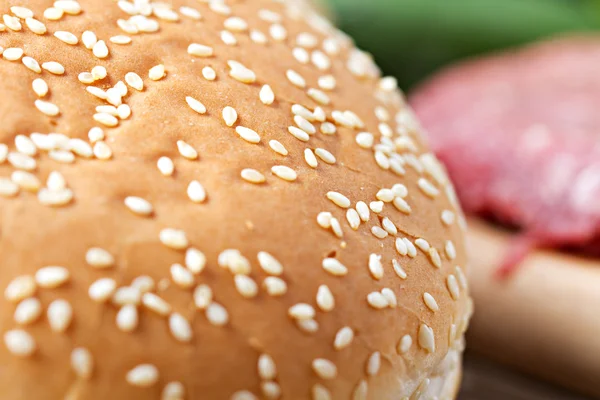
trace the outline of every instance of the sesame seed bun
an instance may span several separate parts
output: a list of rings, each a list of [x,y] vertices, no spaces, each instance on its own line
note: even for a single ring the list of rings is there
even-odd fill
[[[453,399],[459,383],[463,337],[472,309],[465,276],[464,220],[445,172],[423,141],[419,127],[392,78],[382,78],[368,55],[301,2],[258,1],[145,3],[58,0],[49,9],[47,1],[23,0],[21,4],[3,3],[0,37],[0,169],[0,280],[5,299],[0,302],[0,394],[7,399],[325,399]]]
[[[469,334],[469,346],[479,352],[530,373],[596,397],[600,396],[600,385],[597,379],[600,374],[600,341],[598,334],[600,327],[596,305],[600,303],[600,293],[597,286],[600,281],[600,260],[575,255],[561,254],[556,251],[532,251],[522,263],[517,271],[507,279],[498,279],[496,272],[498,265],[512,244],[510,234],[473,217],[469,222],[469,238],[472,267],[471,281],[472,292],[478,311],[474,315]]]

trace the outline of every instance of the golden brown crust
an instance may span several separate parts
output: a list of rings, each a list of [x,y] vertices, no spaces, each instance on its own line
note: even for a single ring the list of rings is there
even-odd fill
[[[21,61],[0,60],[0,98],[5,99],[0,106],[0,143],[6,144],[13,158],[0,164],[4,197],[0,195],[0,282],[4,291],[17,276],[34,275],[44,266],[60,266],[69,271],[69,280],[55,288],[38,287],[33,296],[41,302],[42,316],[28,309],[19,313],[34,320],[20,328],[15,320],[16,299],[0,301],[0,318],[4,343],[0,348],[0,392],[8,399],[55,398],[84,399],[159,399],[168,382],[181,381],[187,398],[230,399],[235,392],[246,390],[262,398],[257,362],[262,353],[270,355],[277,366],[276,382],[284,398],[310,398],[314,384],[322,384],[334,398],[350,398],[360,380],[366,380],[370,400],[409,396],[460,341],[472,306],[456,268],[466,263],[460,223],[461,217],[452,197],[451,186],[422,142],[418,129],[391,80],[379,81],[376,68],[342,36],[308,11],[294,12],[294,5],[260,0],[231,3],[231,16],[222,15],[223,5],[172,1],[178,22],[164,21],[174,13],[154,11],[162,17],[134,17],[144,30],[159,24],[157,33],[126,34],[117,24],[131,3],[81,2],[82,13],[51,21],[43,17],[47,4],[41,1],[1,1],[0,13],[27,13],[11,6],[27,6],[49,31],[39,36],[21,19],[22,31],[0,31],[1,48],[20,48],[40,63],[54,60],[66,68],[64,75],[31,72]],[[32,161],[15,155],[17,135],[58,133],[90,143],[89,130],[98,125],[106,137],[89,159],[78,155],[72,164],[57,161],[71,156],[70,152],[37,151],[33,173],[43,188],[10,195],[10,178],[31,187],[12,172]],[[161,316],[142,305],[124,308],[92,301],[87,290],[100,278],[111,278],[123,288],[142,275],[149,275],[157,285],[152,291],[170,304],[169,316]],[[379,189],[405,184],[410,213],[400,197],[397,201],[403,212],[387,202],[379,216],[390,218],[399,231],[380,240],[370,230],[382,223],[374,213],[354,231],[346,220],[346,211],[325,196],[335,190],[355,203],[376,201]],[[139,74],[144,86],[141,92],[129,86],[122,101],[130,107],[132,115],[123,119],[101,115],[94,121],[95,107],[110,104],[85,91],[90,85],[115,93],[130,71]],[[294,124],[293,104],[301,104],[312,111],[320,105],[337,133],[315,121],[316,132],[304,143],[287,132]],[[193,292],[199,283],[208,285],[229,316],[225,326],[214,326],[194,303]],[[257,253],[269,252],[284,266],[280,278],[288,285],[285,295],[271,297],[262,285],[268,275],[259,265]],[[397,253],[394,237],[423,238],[440,254],[441,268],[435,268],[436,257],[418,249],[415,258]],[[313,333],[302,331],[288,314],[291,306],[305,302],[314,308],[319,329]],[[184,250],[191,245],[206,256],[206,267],[187,284]],[[320,104],[307,94],[325,74],[335,76],[336,88],[325,91],[331,104]],[[236,289],[231,269],[249,275],[258,286],[258,295],[245,299]],[[91,31],[108,45],[109,57],[97,58],[82,42],[83,31]],[[31,81],[42,77],[50,89],[42,99],[59,107],[60,115],[48,117],[38,109],[52,113],[52,106],[37,104]],[[311,366],[319,357],[331,361],[338,369],[334,380],[321,379]],[[56,325],[65,320],[65,308],[57,304],[48,317],[49,304],[64,298],[72,308],[72,319],[63,332],[50,331],[49,319]],[[150,215],[136,215],[123,203],[129,195],[145,199],[153,206]],[[332,311],[322,312],[315,299],[319,286],[327,285],[336,300]],[[344,325],[354,329],[354,341],[341,351],[334,348],[334,336]],[[317,223],[319,212],[329,212],[340,222],[342,238]],[[333,276],[321,267],[325,257],[334,257],[348,268],[347,276]],[[109,75],[87,86],[77,77],[100,64]],[[90,352],[94,368],[87,377],[85,355],[77,353],[77,375],[70,365],[73,349],[81,347]],[[230,74],[229,60],[240,62],[257,76],[254,83],[239,82],[248,71]],[[323,152],[314,169],[304,159],[304,149],[326,148],[336,159]],[[382,256],[383,277],[375,281],[368,267],[371,253]],[[228,269],[218,265],[225,249],[237,249],[249,262],[251,270],[235,253]],[[85,258],[90,248],[106,249],[95,256],[113,266],[94,269]],[[247,167],[259,171],[267,180],[260,184],[244,181],[239,174]],[[315,61],[302,65],[291,53],[298,40]],[[371,296],[373,304],[392,301],[389,292],[394,292],[398,307],[377,310],[367,302],[368,293],[391,289]],[[235,132],[238,126],[250,128],[260,135],[260,143],[252,145]],[[372,132],[378,152],[357,145],[357,133]],[[279,164],[293,169],[298,178],[290,183],[270,171]],[[203,58],[187,53],[192,42],[212,47],[212,55]],[[244,20],[249,29],[232,33],[238,44],[226,45],[221,38],[224,23],[232,30],[243,28]],[[174,160],[174,174],[165,177],[156,166],[160,156]],[[199,153],[198,159],[188,159],[178,152],[177,141],[182,139]],[[372,368],[376,376],[367,376],[366,362],[374,351],[381,354],[381,368]],[[258,93],[268,83],[276,96],[272,105],[263,104]],[[238,112],[234,126],[226,126],[221,110],[228,105]],[[33,337],[36,347],[30,356],[14,356],[14,351],[28,352],[22,331]],[[291,68],[306,80],[306,89],[295,86],[285,75]],[[72,32],[79,40],[74,46],[52,36],[57,31]],[[148,78],[150,68],[163,64],[167,74],[157,81]],[[365,125],[343,126],[352,115],[339,116],[344,109],[353,111]],[[414,343],[404,355],[398,355],[398,342],[408,334]],[[237,287],[251,297],[255,294],[253,284],[241,276]],[[203,115],[185,103],[188,95],[201,102],[207,110]],[[285,156],[273,152],[268,141],[277,139],[290,153]],[[431,293],[440,310],[433,312],[423,301],[424,292]],[[51,171],[59,171],[73,195],[72,201],[55,174],[47,185]],[[109,39],[119,34],[131,37],[131,44],[115,44]],[[206,80],[201,71],[208,65],[216,71],[216,80]],[[395,258],[408,276],[403,281],[391,266]],[[428,327],[432,327],[436,350],[428,354]],[[187,191],[192,180],[198,180],[207,197],[197,185],[190,200]],[[249,30],[260,30],[268,40],[262,45],[259,33],[251,41]],[[266,20],[277,18],[288,36],[282,41],[281,28]],[[320,53],[312,45],[305,31],[315,36]],[[28,152],[28,143],[20,137],[19,151]],[[455,296],[454,300],[446,283],[451,274]],[[445,252],[446,241],[451,239],[457,255],[450,249]],[[164,229],[183,230],[186,242],[175,233]],[[151,369],[130,370],[141,364],[152,364]],[[84,153],[89,149],[80,143],[70,142]],[[391,159],[395,172],[382,170]],[[192,7],[203,16],[194,21],[195,12],[181,6]],[[48,199],[66,203],[48,207]],[[77,3],[58,3],[72,9]],[[149,383],[141,388],[130,382]],[[310,130],[304,121],[295,122]]]

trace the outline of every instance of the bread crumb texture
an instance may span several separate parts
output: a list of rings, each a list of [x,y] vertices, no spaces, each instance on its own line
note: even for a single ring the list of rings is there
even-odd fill
[[[5,298],[0,302],[0,392],[5,399],[350,399],[413,399],[426,392],[450,399],[434,381],[458,368],[463,337],[472,309],[465,277],[464,220],[445,170],[424,144],[419,127],[392,77],[381,77],[369,54],[354,48],[352,41],[302,1],[259,0],[148,1],[0,0],[0,283]]]

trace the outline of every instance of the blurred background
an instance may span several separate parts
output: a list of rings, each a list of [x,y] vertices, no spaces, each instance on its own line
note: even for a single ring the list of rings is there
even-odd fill
[[[352,37],[359,47],[371,53],[385,75],[395,76],[404,92],[408,93],[422,81],[444,66],[462,59],[498,51],[566,33],[600,31],[600,0],[324,0],[338,26]],[[458,400],[582,400],[586,398],[503,367],[467,350],[463,389]]]

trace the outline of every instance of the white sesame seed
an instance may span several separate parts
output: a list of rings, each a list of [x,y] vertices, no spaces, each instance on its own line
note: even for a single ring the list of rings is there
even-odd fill
[[[276,378],[277,372],[276,366],[274,361],[270,355],[264,353],[259,356],[258,361],[258,373],[261,379],[266,380],[271,380]]]
[[[63,42],[70,45],[76,45],[79,41],[77,37],[73,34],[71,32],[63,31],[55,31],[54,36]]]
[[[205,284],[201,284],[196,287],[193,293],[193,297],[195,305],[199,309],[205,309],[211,304],[213,297],[213,293],[210,287]]]
[[[253,394],[249,391],[245,390],[241,390],[236,392],[231,396],[230,400],[258,400],[258,398]]]
[[[310,61],[310,57],[309,53],[303,48],[297,47],[292,50],[292,54],[295,59],[302,64],[306,64]]]
[[[384,271],[383,266],[381,262],[381,256],[376,254],[370,254],[369,259],[368,265],[370,273],[374,279],[379,280],[383,277]]]
[[[273,297],[284,295],[287,291],[287,284],[280,278],[271,276],[266,278],[263,282],[263,286],[268,294]]]
[[[165,68],[163,64],[160,64],[150,68],[148,75],[150,80],[157,81],[161,79],[165,76]]]
[[[266,85],[263,85],[259,93],[259,97],[261,102],[266,105],[270,105],[274,102],[275,96],[273,91],[270,86],[265,84]]]
[[[27,190],[34,192],[38,190],[41,185],[39,179],[34,175],[28,172],[16,170],[11,175],[11,180],[16,184],[22,189]]]
[[[452,241],[451,240],[447,240],[445,244],[445,253],[449,260],[454,260],[456,257],[457,256],[455,247]]]
[[[294,126],[289,126],[288,128],[288,132],[297,139],[304,142],[307,142],[310,138],[309,134],[301,129]]]
[[[55,288],[62,285],[68,281],[70,276],[69,272],[66,268],[58,266],[49,266],[41,268],[36,272],[35,277],[35,281],[37,285],[43,288]]]
[[[424,194],[431,198],[434,198],[438,196],[440,192],[439,191],[430,181],[425,178],[419,178],[418,182],[418,186]]]
[[[103,160],[107,160],[111,158],[112,156],[112,151],[108,145],[103,141],[97,141],[94,145],[93,150],[94,156],[98,159]]]
[[[250,143],[255,144],[259,143],[261,139],[259,134],[255,131],[249,128],[242,126],[237,126],[235,129],[236,133],[243,139]]]
[[[89,265],[96,268],[103,268],[112,267],[115,262],[114,258],[109,252],[104,249],[96,247],[88,249],[85,256],[86,262]]]
[[[26,18],[25,22],[28,28],[34,33],[38,35],[44,35],[47,31],[45,24],[38,20],[33,18]],[[12,28],[7,24],[8,27],[14,30],[16,30]]]
[[[61,9],[53,7],[50,7],[45,10],[43,14],[44,18],[54,21],[61,19],[64,13],[65,12]]]
[[[254,43],[261,44],[266,44],[267,42],[267,38],[265,34],[257,30],[254,29],[250,31],[250,38]]]
[[[206,108],[201,102],[190,96],[186,96],[186,101],[189,107],[196,112],[200,114],[202,114],[206,113],[207,109]]]
[[[423,296],[423,300],[426,305],[430,310],[435,312],[439,311],[439,307],[434,297],[430,294],[426,292],[425,292]]]
[[[11,181],[10,179],[6,178],[0,178],[0,196],[7,197],[11,197],[17,195],[19,191],[19,185]]]
[[[131,34],[136,34],[140,31],[137,26],[134,22],[130,20],[118,19],[117,24],[121,30],[122,30],[126,33]]]
[[[457,300],[460,296],[460,289],[457,280],[455,276],[451,274],[447,277],[446,282],[447,287],[450,294],[453,300]]]
[[[93,143],[100,141],[104,139],[104,133],[101,128],[97,127],[92,127],[88,133],[88,139]]]
[[[258,171],[254,169],[247,168],[242,170],[240,176],[241,174],[242,179],[252,183],[261,183],[265,182],[266,179],[264,175]]]
[[[212,68],[208,66],[207,66],[202,69],[202,74],[205,79],[209,81],[212,81],[216,79],[216,71]]]
[[[460,286],[463,290],[467,290],[468,285],[466,277],[460,266],[456,266],[455,268],[455,272],[458,282]]]
[[[222,115],[226,125],[230,127],[234,125],[238,118],[237,113],[235,109],[229,106],[225,106],[227,107],[223,108]]]
[[[420,347],[427,351],[431,353],[435,352],[435,340],[434,336],[433,329],[425,324],[421,324],[419,329],[418,336],[418,343]]]
[[[127,208],[134,213],[138,215],[147,216],[153,213],[153,208],[150,202],[140,197],[133,196],[129,196],[125,198],[124,203]]]
[[[332,214],[329,212],[320,212],[317,216],[317,222],[321,227],[325,229],[329,229],[331,226]]]
[[[376,151],[374,154],[376,163],[377,163],[379,167],[387,171],[390,167],[390,163],[389,159],[384,153],[380,151]]]
[[[319,325],[317,321],[313,319],[305,319],[303,320],[296,320],[296,324],[298,328],[304,332],[311,334],[317,332],[319,329]]]
[[[272,23],[280,22],[281,20],[281,16],[276,12],[266,9],[260,9],[258,13],[259,18],[264,21]]]
[[[14,314],[14,322],[20,325],[25,325],[30,324],[36,321],[40,316],[42,312],[42,307],[40,301],[36,298],[31,297],[23,300],[19,303],[15,309]]]
[[[139,364],[134,368],[126,373],[126,381],[133,386],[142,387],[149,387],[154,385],[158,381],[159,375],[158,369],[154,365],[150,364]]]
[[[312,400],[331,400],[332,398],[330,393],[328,389],[322,385],[317,383],[313,385],[312,390]]]
[[[299,128],[305,132],[311,135],[315,133],[316,133],[316,129],[313,124],[300,115],[295,115],[294,117],[294,121]]]
[[[184,141],[182,140],[178,140],[177,143],[178,150],[181,155],[185,158],[189,159],[190,160],[194,160],[198,158],[198,152],[190,145]]]
[[[393,259],[392,262],[393,268],[397,276],[403,280],[407,278],[407,274],[397,260]],[[401,239],[399,237],[396,241],[396,244],[401,243],[403,243]]]
[[[315,119],[313,112],[312,112],[305,107],[299,104],[296,104],[292,105],[291,110],[294,115],[297,115],[302,117],[309,121],[314,121]]]
[[[318,44],[318,40],[316,36],[310,33],[306,32],[300,32],[296,37],[296,44],[299,46],[307,48],[313,48],[317,46]]]
[[[94,55],[98,58],[102,59],[107,57],[109,53],[109,51],[107,47],[105,42],[102,40],[100,40],[94,44],[92,51]]]
[[[351,203],[349,199],[341,193],[333,191],[329,191],[328,193],[327,191],[326,197],[333,202],[333,203],[342,208],[346,208],[350,207]]]
[[[234,46],[238,44],[237,40],[233,34],[233,33],[227,30],[224,30],[220,32],[220,36],[223,43],[229,46]]]
[[[142,91],[144,86],[142,78],[137,74],[133,72],[128,72],[125,76],[125,82],[130,86],[135,89],[139,91]]]
[[[304,303],[298,303],[289,308],[288,313],[290,317],[300,320],[304,320],[313,319],[315,315],[315,310],[311,305]]]
[[[107,75],[107,71],[105,67],[101,66],[94,66],[91,71],[94,80],[100,80],[104,79]],[[125,95],[126,93],[122,94]]]
[[[260,251],[257,256],[259,264],[263,270],[267,273],[271,275],[281,275],[283,271],[283,267],[281,263],[273,256],[271,254],[264,251]]]
[[[352,342],[354,338],[354,332],[351,327],[346,326],[337,331],[335,337],[333,346],[337,350],[341,350],[348,347]]]
[[[185,249],[188,245],[188,241],[185,232],[181,230],[170,228],[165,228],[160,231],[159,238],[162,244],[168,247],[175,249]]]
[[[86,86],[86,91],[94,96],[100,98],[98,99],[106,100],[107,98],[107,93],[103,90],[97,87],[93,86],[88,86],[87,88]]]
[[[279,399],[281,396],[281,388],[278,383],[271,381],[265,381],[261,382],[261,390],[263,394],[263,395],[266,399],[273,400]]]
[[[273,39],[277,41],[284,41],[287,37],[287,32],[285,28],[281,25],[276,23],[270,26],[269,31],[270,34]]]
[[[155,286],[155,283],[153,278],[147,275],[141,275],[137,277],[131,282],[131,287],[138,289],[139,292],[143,294],[148,292],[154,290]]]
[[[273,166],[271,169],[272,173],[278,177],[286,181],[295,181],[297,178],[297,173],[292,169],[286,166],[276,165],[278,166]]]
[[[443,225],[449,226],[453,224],[455,219],[455,215],[452,211],[448,210],[443,210],[440,217],[441,221],[445,224]]]
[[[182,383],[177,381],[173,381],[165,385],[161,394],[161,400],[183,400],[185,396],[185,389]]]
[[[224,268],[228,269],[234,274],[247,274],[250,272],[251,268],[249,261],[236,249],[226,249],[219,254],[218,259],[218,265]]]
[[[348,272],[348,268],[341,263],[341,262],[334,258],[325,258],[322,262],[322,267],[328,272],[332,275],[337,276],[345,276]]]
[[[157,295],[149,292],[142,295],[141,300],[142,304],[148,309],[156,313],[161,316],[167,316],[171,311],[171,306],[163,299]]]
[[[315,149],[315,154],[325,162],[329,164],[335,164],[336,160],[335,156],[327,150],[322,148],[319,148]]]
[[[366,371],[368,376],[376,376],[378,373],[380,369],[381,365],[381,356],[380,352],[373,352],[369,357],[367,362]]]
[[[96,35],[91,31],[84,31],[81,38],[84,45],[87,49],[92,50],[94,46],[97,42],[98,41]]]
[[[309,88],[307,91],[307,95],[312,99],[318,103],[323,105],[327,105],[330,104],[330,99],[327,94],[326,94],[322,91],[318,89],[313,88]]]
[[[126,104],[122,104],[117,107],[117,115],[119,118],[123,120],[129,118],[129,117],[131,114],[131,108]]]
[[[223,306],[216,302],[212,302],[207,308],[205,313],[207,318],[210,323],[216,326],[222,326],[227,324],[229,318],[227,310]]]
[[[46,82],[42,79],[38,78],[39,79],[35,79],[32,83],[32,88],[38,97],[45,97],[48,92],[48,86]]]
[[[341,228],[341,226],[337,218],[331,218],[331,227],[334,234],[339,238],[343,237],[343,232]]]
[[[181,264],[176,263],[171,265],[170,271],[171,275],[171,280],[179,286],[184,289],[192,287],[194,284],[194,277],[191,271],[181,265]]]
[[[76,375],[80,378],[85,379],[90,379],[93,371],[93,358],[89,350],[82,347],[78,347],[73,349],[70,356],[70,361],[71,367]]]
[[[416,257],[417,253],[416,247],[415,246],[410,240],[406,238],[402,238],[402,240],[404,243],[407,249],[407,253],[409,257],[413,258]]]
[[[356,210],[360,218],[363,222],[365,222],[369,221],[370,217],[370,213],[369,208],[365,202],[361,201],[358,201],[356,205]]]
[[[81,6],[77,1],[71,0],[58,0],[54,2],[54,7],[57,8],[61,9],[66,13],[72,15],[76,15],[82,12],[81,7]]]
[[[116,289],[116,282],[111,278],[101,278],[92,283],[89,288],[88,293],[89,297],[94,301],[102,303],[106,301],[111,298],[114,293]]]
[[[212,47],[196,43],[193,43],[189,45],[187,50],[188,54],[198,57],[209,57],[213,55],[214,51]]]
[[[370,306],[376,309],[381,309],[386,308],[390,305],[386,297],[380,292],[374,291],[376,292],[372,292],[367,295],[367,301]]]
[[[33,10],[32,12],[29,8],[18,6],[13,6],[9,8],[11,9],[10,10],[13,14],[19,18],[24,19],[33,17]]]
[[[131,37],[130,37],[126,35],[118,35],[110,37],[110,42],[115,44],[124,45],[131,43],[132,41]]]
[[[397,347],[397,350],[399,354],[403,354],[407,353],[410,349],[412,345],[412,338],[410,335],[406,334],[401,339]]]
[[[236,274],[234,277],[234,282],[237,290],[243,297],[247,298],[251,298],[255,297],[258,293],[258,286],[254,280],[248,276],[240,274]]]
[[[44,114],[48,116],[57,116],[60,112],[59,108],[55,104],[48,102],[44,101],[37,99],[39,100],[35,100],[35,104],[36,108]]]
[[[308,148],[307,147],[304,151],[304,158],[306,162],[310,167],[315,168],[318,166],[318,161],[312,150]]]
[[[118,125],[119,121],[116,117],[110,114],[103,112],[99,113],[97,113],[93,115],[93,119],[97,122],[109,127],[114,127]]]
[[[383,211],[384,202],[382,201],[374,201],[369,203],[369,207],[371,211],[377,214]]]
[[[312,366],[314,371],[321,379],[328,380],[334,379],[337,375],[337,368],[334,363],[329,360],[321,358],[313,359]]]
[[[318,78],[318,85],[321,89],[330,91],[335,89],[337,84],[336,81],[335,77],[332,75],[325,75]]]
[[[201,17],[201,13],[197,10],[191,7],[186,6],[182,6],[179,10],[181,14],[192,19],[196,20],[200,20],[202,16]]]
[[[73,163],[75,161],[75,157],[73,153],[71,151],[67,150],[51,150],[48,154],[50,158],[57,162],[69,164],[69,163]]]
[[[177,340],[181,342],[187,342],[191,341],[192,337],[192,329],[190,323],[181,314],[177,313],[173,313],[169,316],[169,320],[168,322],[170,331],[173,336]]]
[[[60,333],[65,331],[69,326],[72,320],[73,316],[73,311],[71,306],[69,302],[62,299],[58,299],[51,302],[48,307],[47,312],[47,316],[50,327],[52,331]]]
[[[7,349],[11,354],[17,356],[21,357],[25,357],[29,356],[34,353],[37,347],[35,341],[31,335],[25,331],[20,329],[13,329],[5,332],[4,337],[4,342]]]
[[[239,62],[230,60],[227,63],[230,69],[230,76],[239,81],[245,83],[252,83],[256,81],[256,76],[254,72],[249,69]]]
[[[36,285],[35,281],[33,277],[29,275],[21,275],[13,279],[7,286],[4,292],[4,296],[7,301],[12,302],[17,302],[21,300],[31,296],[35,293],[36,289]]]
[[[368,132],[361,132],[357,134],[356,138],[356,142],[360,147],[365,148],[367,149],[372,147],[373,146],[374,138],[372,134]]]
[[[177,13],[169,8],[161,6],[162,7],[153,7],[153,12],[156,17],[162,20],[173,22],[178,21],[179,17]]]
[[[37,73],[41,73],[41,67],[37,61],[31,57],[26,56],[22,58],[22,62],[26,67],[32,71]]]
[[[137,328],[138,322],[138,312],[136,306],[132,304],[126,304],[119,310],[116,316],[116,324],[119,329],[124,332],[131,332]]]
[[[437,268],[441,268],[442,264],[442,262],[439,254],[436,248],[432,247],[433,248],[430,248],[428,252],[429,258],[432,264]]]
[[[396,206],[394,207],[405,214],[409,215],[412,211],[412,209],[408,203],[403,198],[399,197],[395,197],[393,201],[393,205]]]
[[[200,250],[191,247],[186,250],[185,260],[185,264],[187,268],[194,274],[198,274],[202,272],[206,265],[206,256]]]
[[[272,150],[281,155],[286,156],[288,155],[288,150],[278,141],[273,139],[269,141],[269,145]]]
[[[37,165],[36,160],[26,154],[14,152],[10,152],[7,156],[8,161],[14,168],[30,171],[35,169]]]
[[[169,157],[163,156],[158,159],[157,163],[157,167],[162,175],[166,176],[170,176],[173,174],[174,170],[174,166],[173,162]]]
[[[320,285],[317,291],[316,298],[316,302],[319,308],[323,311],[327,312],[332,311],[335,306],[335,302],[334,297],[331,291],[327,285]]]
[[[286,76],[289,81],[294,85],[300,88],[305,88],[306,86],[306,82],[304,78],[298,73],[294,70],[288,69],[286,72]]]
[[[373,226],[371,229],[371,233],[376,237],[380,239],[383,239],[387,237],[388,236],[388,232],[378,226]]]
[[[242,32],[247,30],[248,26],[247,22],[243,19],[239,17],[230,17],[225,20],[224,23],[224,27],[229,30],[236,32]]]
[[[387,217],[385,217],[382,221],[382,227],[391,235],[396,235],[398,232],[397,228],[393,222]]]
[[[6,48],[2,54],[3,58],[9,61],[16,61],[20,59],[23,55],[23,49],[19,48]]]

